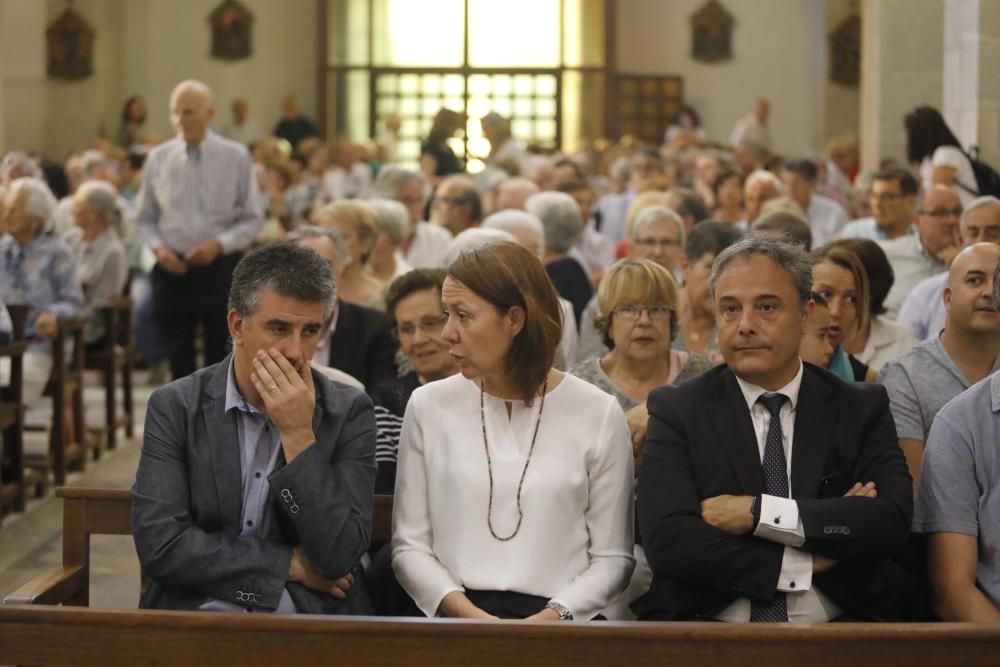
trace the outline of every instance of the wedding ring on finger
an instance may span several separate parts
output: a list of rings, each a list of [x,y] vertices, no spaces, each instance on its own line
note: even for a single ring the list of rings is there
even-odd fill
[[[273,384],[268,387],[268,390],[273,392],[275,390],[279,387],[278,386],[277,384]]]

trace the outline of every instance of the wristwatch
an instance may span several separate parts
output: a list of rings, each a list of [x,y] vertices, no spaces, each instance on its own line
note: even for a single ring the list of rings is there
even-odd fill
[[[566,620],[573,620],[572,612],[565,606],[557,602],[550,600],[546,605],[547,608],[552,609],[557,612],[561,621]]]
[[[755,496],[751,506],[751,513],[753,517],[753,529],[756,530],[760,520],[761,516],[762,496],[760,495]]]

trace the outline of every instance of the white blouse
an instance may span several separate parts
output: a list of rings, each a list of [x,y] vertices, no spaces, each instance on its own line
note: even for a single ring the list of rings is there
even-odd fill
[[[523,520],[516,537],[504,542],[495,539],[488,528],[489,479],[480,414],[480,388],[460,374],[417,388],[408,403],[401,432],[393,517],[392,565],[400,583],[426,615],[434,616],[443,598],[452,591],[469,589],[512,591],[546,597],[567,607],[578,621],[593,618],[626,588],[633,569],[633,456],[624,414],[613,398],[583,380],[568,375],[546,395],[538,435],[521,493]],[[504,400],[485,395],[485,420],[493,472],[493,528],[499,536],[511,535],[517,523],[517,490],[541,403],[537,398],[530,407],[515,400],[509,420]]]

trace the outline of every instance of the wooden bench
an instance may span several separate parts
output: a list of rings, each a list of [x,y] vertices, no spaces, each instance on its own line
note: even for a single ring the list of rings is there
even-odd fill
[[[36,487],[36,496],[41,497],[48,491],[50,472],[56,486],[64,486],[68,470],[85,470],[88,450],[98,450],[102,446],[100,441],[87,440],[85,409],[83,399],[83,361],[84,349],[83,336],[86,318],[69,318],[59,321],[56,335],[52,342],[52,368],[45,392],[52,400],[52,416],[49,431],[49,448],[41,455],[25,456],[26,485]],[[67,357],[67,346],[71,349]]]
[[[0,388],[0,519],[6,511],[24,511],[26,496],[24,478],[24,446],[23,439],[25,407],[22,400],[23,378],[23,355],[26,350],[25,329],[27,317],[30,307],[22,305],[12,305],[7,307],[12,321],[12,341],[0,347],[0,358],[10,359],[10,374],[8,386]]]
[[[90,573],[90,539],[92,535],[131,535],[132,496],[129,490],[123,490],[65,487],[56,489],[56,496],[63,499],[63,563],[61,567],[39,575],[6,597],[3,604],[60,604],[83,606],[89,605]],[[392,496],[375,496],[371,542],[387,542],[391,535]]]
[[[104,610],[63,607],[0,607],[0,663],[43,665],[212,665],[218,667],[256,665],[312,665],[347,664],[353,667],[447,667],[452,665],[578,667],[621,665],[669,667],[840,667],[846,665],[913,666],[996,665],[1000,660],[1000,629],[954,624],[897,625],[841,624],[802,626],[606,622],[570,623],[479,622],[443,619],[400,619],[258,614]]]
[[[132,331],[132,299],[126,295],[114,299],[111,305],[100,309],[99,316],[103,319],[105,334],[102,345],[99,349],[90,348],[85,353],[84,368],[101,371],[105,395],[105,422],[103,427],[98,429],[99,435],[106,438],[107,448],[112,451],[117,445],[117,430],[123,427],[126,438],[134,438],[134,419],[132,365],[136,352],[136,347]],[[119,416],[117,395],[119,375],[122,389],[122,410]],[[95,457],[101,453],[97,450]]]

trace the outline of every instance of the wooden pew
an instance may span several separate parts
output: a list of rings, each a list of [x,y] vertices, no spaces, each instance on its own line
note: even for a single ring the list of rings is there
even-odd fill
[[[29,470],[26,480],[27,486],[36,486],[36,496],[41,497],[47,492],[50,471],[56,486],[64,486],[68,470],[83,470],[86,466],[88,448],[98,448],[99,442],[88,445],[83,397],[83,360],[84,350],[83,335],[86,322],[85,318],[60,319],[56,336],[52,342],[53,363],[49,381],[45,393],[52,398],[52,421],[49,430],[49,449],[44,455],[26,457],[25,465]],[[71,350],[68,359],[66,352],[67,342]]]
[[[214,666],[347,664],[353,666],[446,667],[452,665],[578,667],[620,665],[670,667],[842,667],[846,665],[912,666],[997,665],[1000,654],[1000,629],[956,624],[895,625],[834,624],[806,626],[597,622],[583,623],[526,623],[519,621],[484,622],[436,619],[361,618],[259,614],[97,610],[65,607],[0,607],[0,662],[39,665],[210,665]]]
[[[132,299],[126,295],[114,299],[111,305],[100,309],[99,316],[103,318],[105,331],[104,344],[100,349],[87,349],[84,364],[86,369],[100,370],[105,392],[105,424],[99,431],[106,436],[107,449],[114,450],[117,445],[117,430],[122,427],[127,438],[131,439],[134,435],[134,420],[132,364],[136,351],[136,347],[132,332]],[[118,416],[118,403],[117,394],[119,375],[122,389],[122,414]],[[99,450],[94,452],[96,458],[101,454]]]
[[[3,604],[60,604],[84,606],[89,605],[90,539],[91,535],[131,535],[132,496],[128,490],[65,487],[56,489],[56,496],[64,499],[63,518],[63,565],[36,577],[7,596]],[[375,502],[371,538],[373,542],[389,541],[391,533],[392,496],[375,496]]]
[[[23,436],[25,407],[22,400],[23,378],[23,355],[26,350],[25,330],[27,317],[30,307],[25,305],[9,305],[8,309],[12,322],[12,341],[6,345],[0,346],[0,358],[10,359],[10,376],[8,386],[0,388],[0,518],[8,510],[20,512],[24,510],[26,495],[24,479],[24,461]]]

